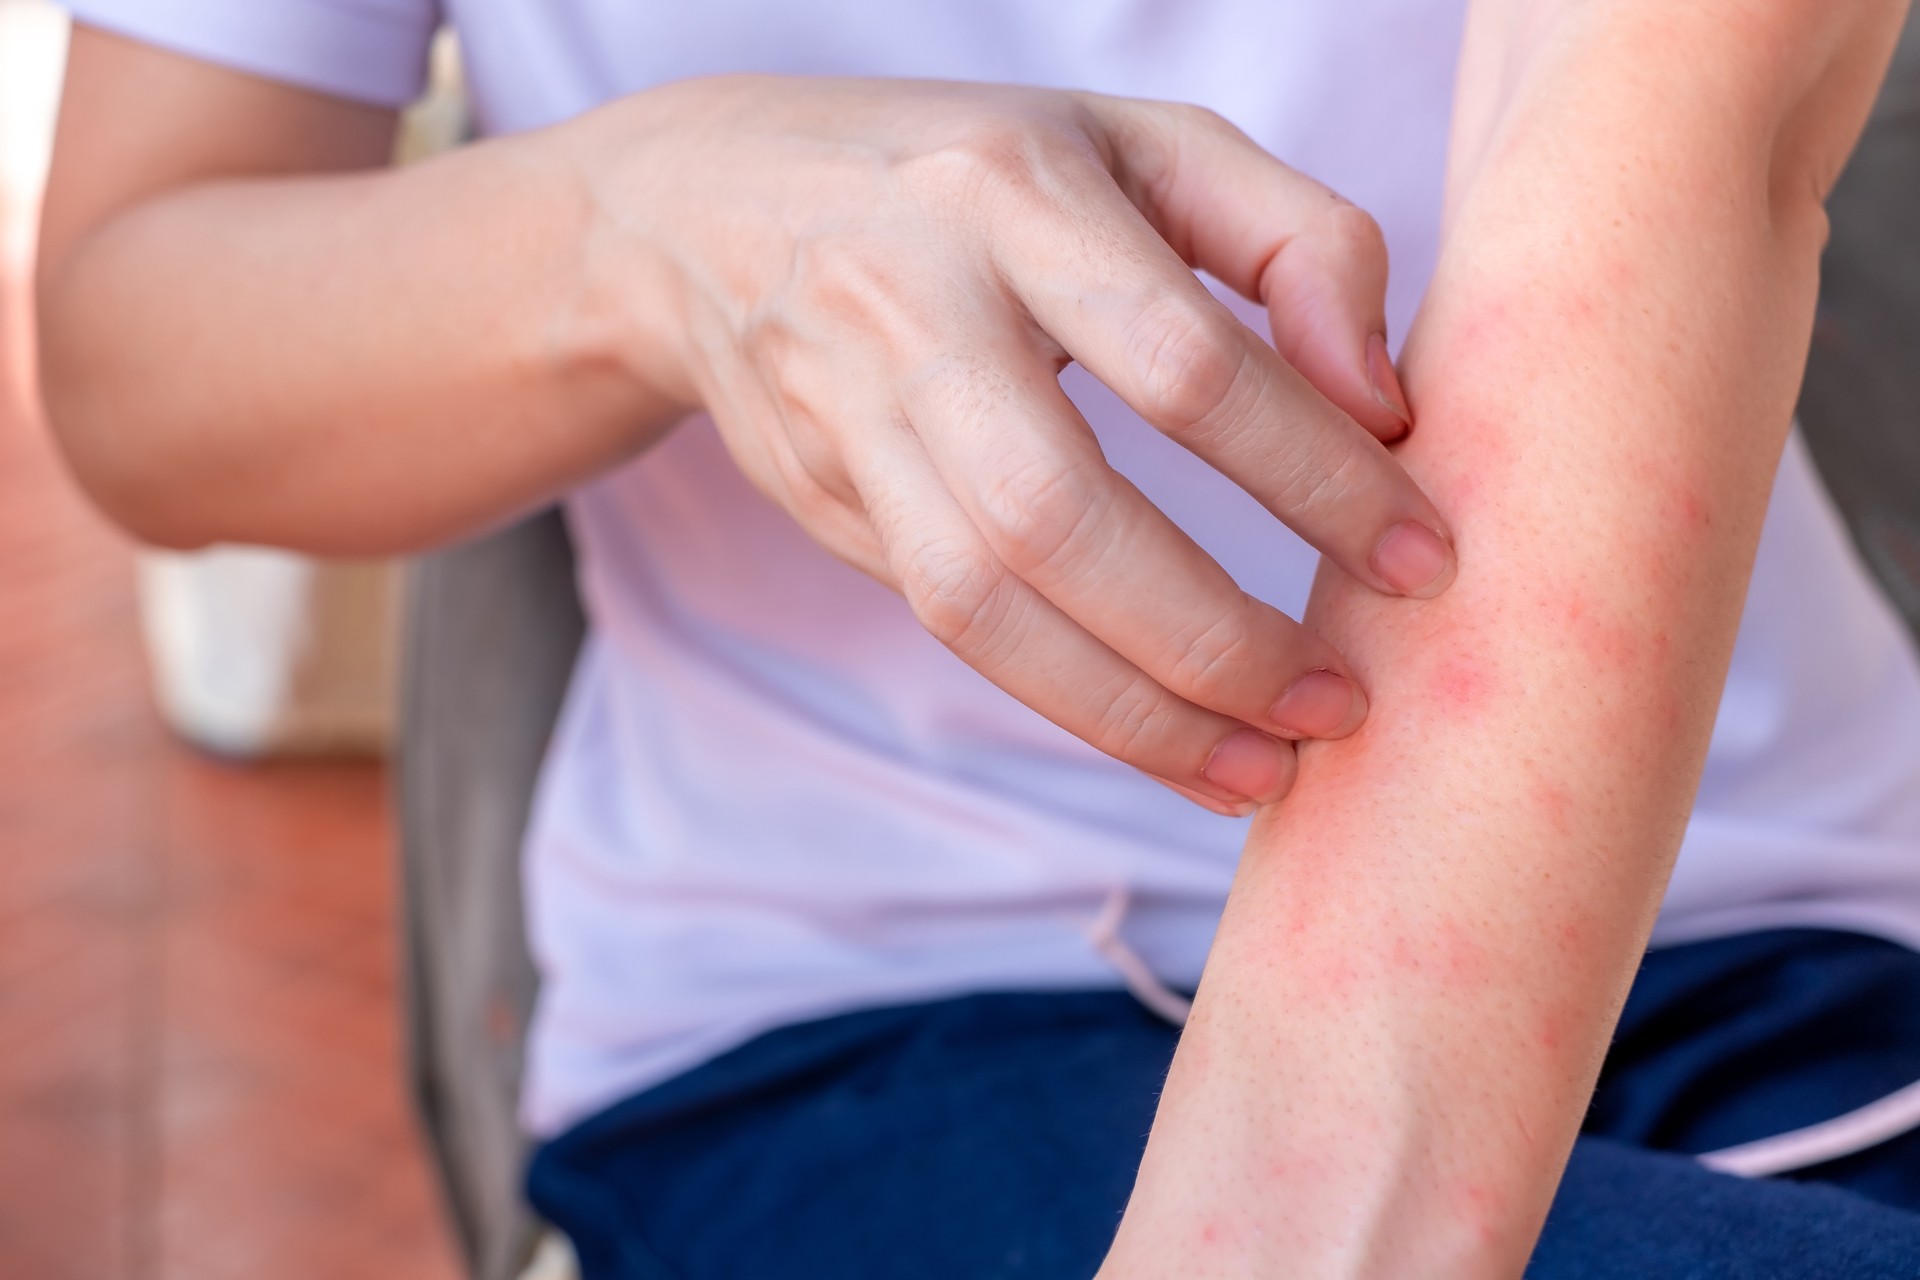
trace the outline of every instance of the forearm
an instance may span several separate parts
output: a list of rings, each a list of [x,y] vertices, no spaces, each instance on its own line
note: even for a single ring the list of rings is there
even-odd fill
[[[1822,225],[1815,190],[1826,151],[1782,158],[1793,99],[1774,112],[1737,101],[1740,51],[1696,47],[1711,24],[1646,19],[1622,4],[1471,35],[1446,246],[1405,363],[1419,422],[1401,457],[1457,526],[1461,568],[1453,590],[1433,602],[1373,600],[1337,571],[1323,570],[1309,618],[1359,664],[1375,708],[1362,732],[1343,742],[1306,744],[1295,792],[1256,823],[1165,1098],[1116,1260],[1135,1256],[1130,1241],[1184,1240],[1189,1275],[1265,1275],[1278,1257],[1300,1276],[1517,1276],[1547,1207],[1676,852],[1704,755],[1810,327]],[[1828,95],[1825,147],[1843,152],[1866,104]],[[1517,59],[1519,74],[1472,72],[1474,59]],[[1892,22],[1856,37],[1878,56]],[[1704,59],[1727,83],[1694,72]]]
[[[620,347],[637,326],[589,289],[589,210],[565,147],[550,134],[487,143],[404,170],[193,183],[132,205],[56,256],[41,283],[43,363],[50,413],[79,475],[108,510],[147,538],[178,545],[236,539],[345,553],[402,551],[452,537],[537,503],[641,446],[685,411],[637,375],[641,354]]]

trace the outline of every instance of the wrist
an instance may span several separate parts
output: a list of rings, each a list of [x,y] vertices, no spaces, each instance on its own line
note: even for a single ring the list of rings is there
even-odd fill
[[[1518,1280],[1543,1222],[1545,1197],[1557,1180],[1553,1170],[1539,1174],[1548,1192],[1506,1185],[1501,1169],[1463,1178],[1459,1169],[1437,1167],[1430,1157],[1449,1142],[1440,1134],[1375,1125],[1311,1146],[1272,1141],[1256,1160],[1245,1150],[1221,1152],[1213,1140],[1176,1141],[1149,1155],[1098,1280],[1157,1280],[1175,1274],[1195,1280],[1252,1280],[1257,1277],[1285,1277],[1289,1280]],[[1220,1134],[1219,1122],[1196,1127],[1201,1134]]]
[[[1460,1010],[1400,976],[1378,970],[1351,944],[1324,973],[1306,945],[1290,951],[1287,964],[1251,963],[1229,918],[1168,1079],[1139,1176],[1102,1280],[1179,1274],[1205,1280],[1276,1276],[1313,1280],[1495,1280],[1521,1275],[1577,1124],[1579,1090],[1550,1087],[1563,1071],[1534,1060],[1538,1046],[1522,1045],[1490,1069],[1459,1041]],[[1243,909],[1261,886],[1235,886]],[[1482,1027],[1473,1041],[1512,1039]],[[1235,975],[1257,976],[1258,998]]]
[[[522,313],[524,350],[530,363],[560,383],[613,401],[642,444],[699,407],[688,360],[688,328],[667,256],[653,224],[661,209],[633,186],[656,178],[663,151],[652,123],[630,108],[628,99],[540,133],[502,140],[513,151],[504,161],[539,204],[521,237],[541,256],[536,302]]]

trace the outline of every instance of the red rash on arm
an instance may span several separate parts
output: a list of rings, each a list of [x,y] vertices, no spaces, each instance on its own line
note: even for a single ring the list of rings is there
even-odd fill
[[[1452,652],[1439,660],[1428,685],[1431,696],[1443,707],[1457,715],[1474,713],[1487,703],[1495,691],[1494,675],[1480,659],[1467,655]]]
[[[1574,829],[1574,798],[1567,786],[1542,778],[1537,778],[1533,785],[1533,794],[1537,805],[1557,833],[1562,836],[1570,836]]]
[[[1323,568],[1306,618],[1348,657],[1373,703],[1367,723],[1349,739],[1302,743],[1295,788],[1253,825],[1105,1280],[1406,1277],[1505,1280],[1522,1275],[1652,924],[1699,778],[1811,326],[1822,225],[1813,196],[1859,130],[1900,23],[1900,6],[1501,0],[1475,5],[1463,59],[1441,260],[1400,363],[1416,424],[1395,452],[1451,522],[1459,555],[1456,582],[1432,601],[1387,600]],[[1206,1260],[1153,1247],[1237,1212],[1246,1229]],[[1821,127],[1833,152],[1809,173],[1800,163]],[[1775,148],[1784,119],[1798,138],[1790,155]]]

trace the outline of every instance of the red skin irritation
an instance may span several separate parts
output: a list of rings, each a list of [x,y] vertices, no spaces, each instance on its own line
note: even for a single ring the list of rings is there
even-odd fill
[[[1494,1189],[1476,1182],[1469,1182],[1461,1185],[1459,1191],[1465,1218],[1471,1224],[1483,1242],[1491,1244],[1497,1240],[1498,1234],[1493,1224],[1499,1220],[1498,1210],[1502,1199]]]
[[[1551,1055],[1557,1053],[1563,1043],[1563,1030],[1558,1020],[1550,1016],[1544,1019],[1537,1036],[1537,1042],[1540,1048]]]
[[[1679,699],[1671,699],[1664,708],[1661,717],[1665,731],[1669,736],[1676,735],[1686,726],[1685,705]]]
[[[1479,983],[1491,977],[1488,953],[1474,930],[1455,922],[1446,922],[1438,930],[1437,949],[1447,977],[1452,981]]]
[[[1500,338],[1509,327],[1509,306],[1504,300],[1496,298],[1484,303],[1478,311],[1472,314],[1455,330],[1454,339],[1462,348],[1470,351],[1479,349],[1489,342]]]
[[[1712,524],[1712,513],[1702,496],[1689,488],[1676,488],[1674,507],[1686,529],[1697,533],[1706,531]]]
[[[1487,951],[1471,929],[1456,922],[1444,921],[1416,935],[1399,934],[1394,938],[1390,951],[1391,962],[1402,972],[1436,976],[1448,986],[1476,985],[1486,981],[1491,976]]]
[[[1490,1246],[1497,1245],[1502,1233],[1496,1225],[1501,1219],[1499,1208],[1501,1198],[1492,1189],[1476,1183],[1467,1183],[1461,1189],[1461,1197],[1464,1204],[1465,1216],[1484,1245]]]
[[[1537,807],[1546,817],[1556,832],[1563,837],[1569,837],[1573,834],[1574,799],[1568,788],[1545,779],[1539,779],[1533,785],[1533,798]]]
[[[1640,263],[1632,257],[1624,255],[1609,255],[1603,260],[1602,269],[1608,285],[1614,296],[1623,296],[1638,284],[1642,273]]]
[[[1595,622],[1589,626],[1581,637],[1581,647],[1598,668],[1615,673],[1626,673],[1640,670],[1644,665],[1644,640],[1633,628]]]
[[[1579,328],[1592,328],[1598,323],[1600,316],[1599,308],[1591,295],[1583,291],[1570,291],[1562,296],[1563,314]]]
[[[1445,451],[1427,455],[1422,481],[1457,529],[1472,527],[1480,510],[1482,496],[1503,494],[1520,449],[1505,427],[1487,418],[1456,415],[1447,425]]]
[[[1494,681],[1491,674],[1480,661],[1465,655],[1454,654],[1445,658],[1436,667],[1430,681],[1430,690],[1436,700],[1455,714],[1468,715],[1474,714],[1484,707],[1494,692]]]
[[[1328,1178],[1338,1161],[1325,1155],[1311,1155],[1297,1149],[1267,1161],[1266,1174],[1274,1185],[1283,1189],[1305,1185]],[[1366,1132],[1356,1129],[1354,1135],[1357,1141],[1369,1136]]]
[[[1445,496],[1449,510],[1458,518],[1462,512],[1472,512],[1475,508],[1475,498],[1482,488],[1485,474],[1483,469],[1463,469],[1453,473],[1449,479]]]
[[[1681,534],[1700,534],[1711,528],[1715,520],[1711,501],[1699,486],[1678,475],[1671,460],[1652,454],[1641,454],[1624,464],[1644,491],[1658,504],[1657,513],[1667,517]]]
[[[1333,951],[1318,959],[1298,958],[1290,962],[1312,975],[1301,989],[1301,998],[1310,1003],[1327,1008],[1344,1008],[1360,976],[1360,969],[1350,954],[1343,951]]]
[[[1645,669],[1649,664],[1664,661],[1670,649],[1670,637],[1664,628],[1647,637],[1638,627],[1610,622],[1589,608],[1585,596],[1576,592],[1552,592],[1541,598],[1540,609],[1580,652],[1584,660],[1609,673],[1622,674]]]

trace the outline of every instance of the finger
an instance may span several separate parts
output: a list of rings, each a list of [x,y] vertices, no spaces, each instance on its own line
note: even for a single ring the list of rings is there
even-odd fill
[[[884,401],[875,391],[885,383],[877,366],[864,377],[842,377],[829,389],[825,375],[802,377],[793,372],[797,361],[779,368],[742,369],[721,384],[722,393],[707,398],[713,425],[738,469],[761,494],[786,511],[817,544],[854,568],[891,585],[890,577],[869,521],[847,473],[827,420],[849,416],[871,420],[885,417]]]
[[[1206,460],[1357,579],[1383,592],[1426,598],[1443,591],[1455,575],[1451,542],[1439,513],[1379,441],[1328,400],[1215,299],[1117,190],[1084,194],[1079,210],[1037,200],[1023,210],[1023,235],[997,235],[994,247],[1006,282],[1042,330],[1158,429]]]
[[[1337,651],[1315,633],[1248,594],[1180,528],[1107,464],[1092,433],[1047,367],[1017,350],[940,360],[904,389],[904,406],[933,465],[996,559],[1091,635],[1184,700],[1288,738],[1346,736],[1363,721],[1368,704]]]
[[[1257,806],[1251,801],[1232,804],[1226,803],[1161,778],[1154,778],[1154,780],[1184,798],[1202,807],[1226,817],[1242,818],[1251,814]]]
[[[998,560],[952,496],[916,440],[902,427],[886,444],[867,451],[850,468],[870,514],[891,575],[921,623],[963,661],[1018,700],[1094,747],[1185,791],[1204,796],[1219,812],[1240,813],[1246,804],[1276,801],[1293,785],[1295,762],[1292,745],[1181,699],[1076,624]]]
[[[1190,265],[1204,269],[1267,309],[1276,346],[1284,357],[1335,404],[1383,441],[1398,439],[1412,425],[1411,413],[1387,352],[1384,304],[1389,262],[1384,238],[1372,217],[1325,186],[1290,168],[1214,112],[1183,105],[1084,95],[1080,99],[1098,123],[1116,181],[1165,241]]]
[[[1275,250],[1261,279],[1259,298],[1265,305],[1276,349],[1313,385],[1384,443],[1398,441],[1412,429],[1413,415],[1387,346],[1384,300],[1387,275],[1386,245],[1375,221],[1362,210],[1330,192],[1326,206],[1313,225]]]

